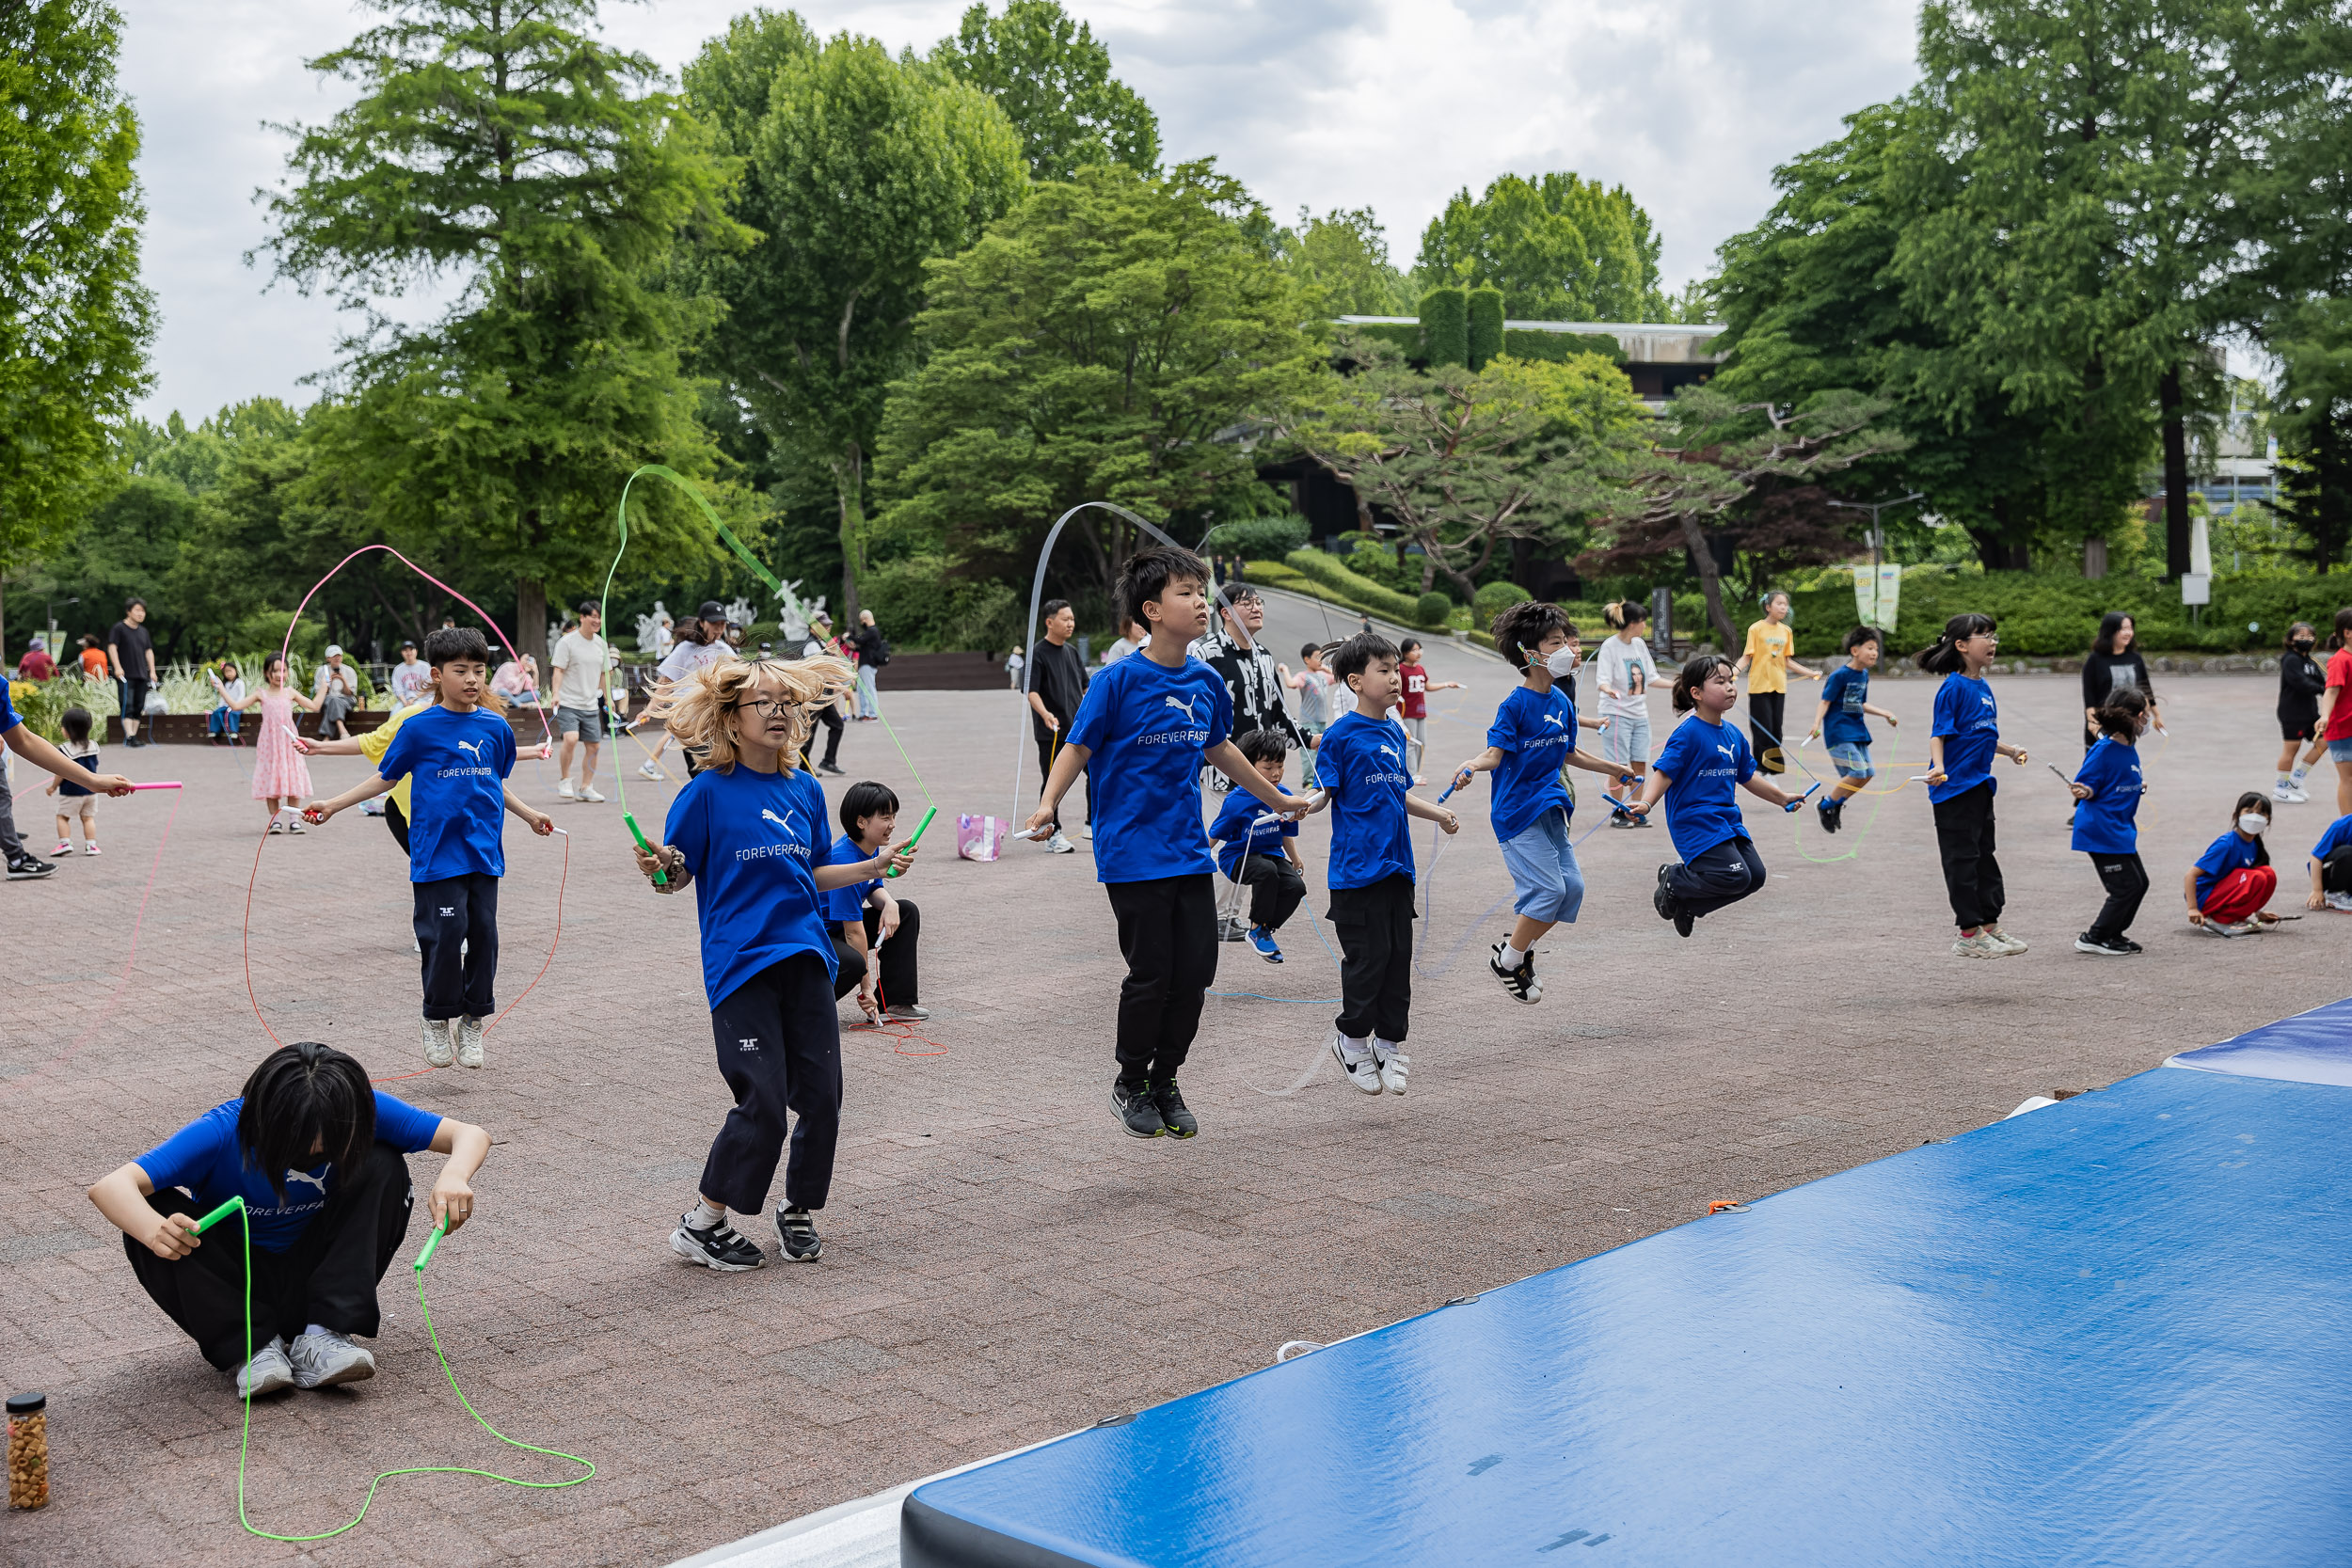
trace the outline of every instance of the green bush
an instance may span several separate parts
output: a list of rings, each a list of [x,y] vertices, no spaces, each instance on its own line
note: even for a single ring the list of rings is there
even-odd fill
[[[1279,560],[1308,544],[1310,529],[1306,519],[1294,516],[1274,516],[1246,519],[1218,525],[1209,533],[1205,546],[1206,553],[1222,556],[1238,556],[1248,559]]]
[[[1467,365],[1469,357],[1468,295],[1458,288],[1438,288],[1426,293],[1420,301],[1421,356],[1428,365]]]
[[[1422,354],[1422,341],[1421,328],[1417,321],[1411,323],[1360,324],[1354,327],[1356,331],[1385,343],[1401,353],[1409,361],[1420,361]]]
[[[868,571],[859,581],[861,608],[873,610],[880,628],[897,651],[992,651],[1015,645],[1021,639],[1027,600],[1007,583],[950,578],[944,557],[918,555],[886,562]]]
[[[1622,365],[1628,358],[1619,341],[1613,335],[1600,333],[1563,333],[1523,328],[1505,328],[1502,352],[1518,359],[1563,362],[1578,355],[1597,355]]]
[[[1395,547],[1372,533],[1356,532],[1340,536],[1340,542],[1348,547],[1335,558],[1356,576],[1397,593],[1415,597],[1419,592],[1418,572],[1407,567]]]
[[[1454,603],[1444,594],[1433,590],[1419,595],[1415,601],[1414,623],[1422,626],[1442,628],[1448,625]]]
[[[1482,629],[1491,625],[1493,619],[1506,609],[1534,597],[1532,594],[1509,580],[1485,584],[1478,589],[1473,605],[1475,626]]]
[[[1482,370],[1490,359],[1502,352],[1504,334],[1504,308],[1502,291],[1489,287],[1482,287],[1470,292],[1467,297],[1467,326],[1466,333],[1467,363],[1473,370]]]
[[[1398,623],[1416,624],[1417,607],[1415,599],[1355,574],[1334,557],[1311,548],[1293,552],[1286,560],[1286,564],[1316,586],[1366,611]]]

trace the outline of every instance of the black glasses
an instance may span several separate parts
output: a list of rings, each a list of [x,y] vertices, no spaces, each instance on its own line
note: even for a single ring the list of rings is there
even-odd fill
[[[737,703],[738,709],[750,709],[764,718],[781,717],[796,705],[787,700],[753,699]]]

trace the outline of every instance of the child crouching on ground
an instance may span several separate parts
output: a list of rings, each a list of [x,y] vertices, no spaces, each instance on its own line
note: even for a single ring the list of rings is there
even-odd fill
[[[1345,641],[1331,656],[1332,673],[1356,705],[1327,729],[1317,754],[1316,777],[1333,814],[1327,879],[1331,900],[1328,916],[1341,937],[1343,1001],[1330,1048],[1349,1081],[1365,1093],[1405,1093],[1407,1063],[1401,1052],[1408,1028],[1414,909],[1414,870],[1407,818],[1438,821],[1450,835],[1459,829],[1454,813],[1410,795],[1405,729],[1386,716],[1400,695],[1397,647],[1376,634],[1363,633]]]
[[[1252,889],[1247,938],[1255,952],[1269,964],[1284,961],[1274,935],[1293,914],[1305,896],[1304,864],[1296,847],[1297,822],[1294,817],[1261,823],[1256,819],[1268,814],[1255,797],[1245,791],[1229,793],[1208,833],[1218,846],[1216,856],[1220,875]],[[1291,747],[1288,736],[1277,728],[1263,728],[1248,733],[1236,743],[1243,756],[1283,795],[1291,794],[1281,783]]]
[[[823,894],[826,919],[836,925],[834,1000],[856,990],[860,1007],[869,1022],[927,1020],[930,1013],[920,1005],[917,958],[921,914],[915,903],[893,895],[891,880],[879,875],[834,887]],[[832,863],[846,866],[880,854],[895,834],[900,803],[894,791],[879,782],[863,781],[850,786],[839,800],[838,816],[845,832],[832,845]]]
[[[2272,820],[2272,804],[2267,795],[2249,790],[2239,797],[2233,815],[2233,827],[2215,839],[2185,876],[2184,886],[2189,924],[2216,936],[2233,937],[2273,927],[2281,918],[2265,908],[2277,888],[2277,875],[2263,839]]]

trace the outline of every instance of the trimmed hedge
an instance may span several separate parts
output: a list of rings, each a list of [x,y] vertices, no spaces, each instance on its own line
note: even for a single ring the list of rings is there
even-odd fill
[[[1433,590],[1419,595],[1415,602],[1413,623],[1424,627],[1442,628],[1448,626],[1454,604],[1446,594]]]
[[[1420,302],[1421,356],[1427,365],[1468,365],[1470,356],[1468,297],[1464,290],[1439,287],[1425,293]]]
[[[1278,566],[1316,588],[1327,596],[1376,616],[1406,625],[1418,625],[1416,598],[1389,589],[1347,570],[1337,559],[1318,550],[1309,548],[1294,551]],[[1262,575],[1262,563],[1249,562],[1245,572],[1276,586],[1285,585],[1274,575]]]
[[[1482,287],[1469,292],[1467,302],[1466,364],[1474,371],[1481,370],[1502,350],[1504,336],[1504,306],[1502,291],[1489,287]]]
[[[1502,352],[1518,359],[1561,362],[1581,355],[1594,355],[1608,357],[1613,363],[1624,365],[1628,357],[1618,340],[1609,333],[1569,334],[1521,328],[1505,329]]]
[[[1508,580],[1484,584],[1477,590],[1472,608],[1475,627],[1482,631],[1491,624],[1495,617],[1510,607],[1534,598],[1533,594]]]

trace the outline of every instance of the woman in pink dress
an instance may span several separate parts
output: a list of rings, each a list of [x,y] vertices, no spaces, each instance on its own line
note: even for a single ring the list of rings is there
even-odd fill
[[[315,713],[322,705],[288,685],[286,660],[278,655],[264,660],[262,688],[240,705],[246,708],[260,706],[262,713],[252,784],[252,798],[264,800],[271,814],[267,832],[305,832],[296,806],[314,792],[305,761],[295,748],[294,706]]]

